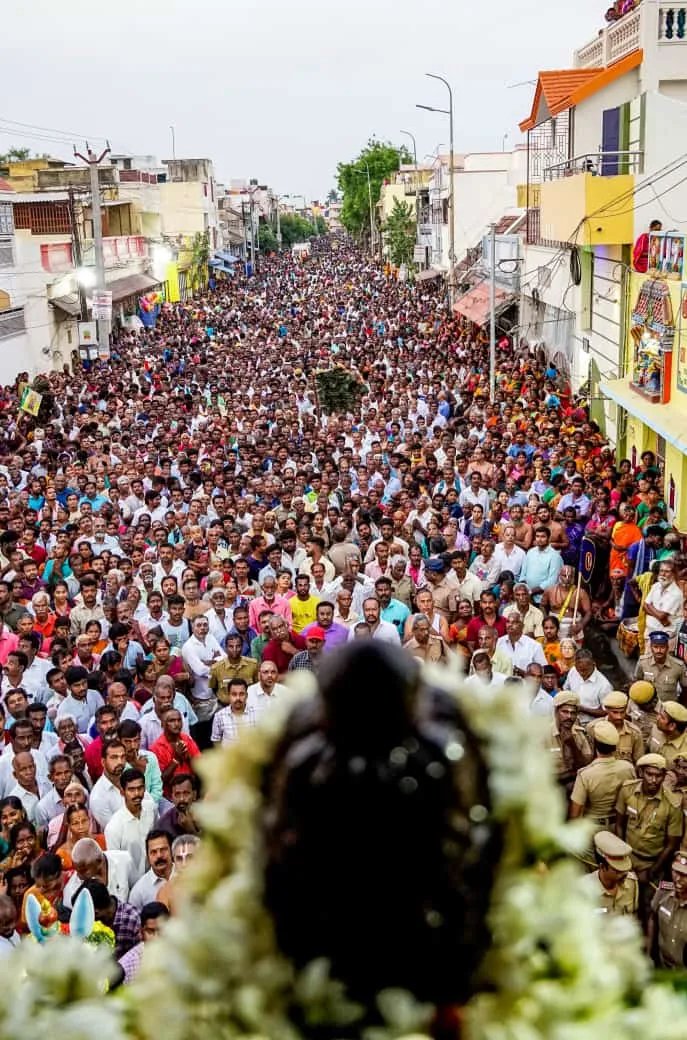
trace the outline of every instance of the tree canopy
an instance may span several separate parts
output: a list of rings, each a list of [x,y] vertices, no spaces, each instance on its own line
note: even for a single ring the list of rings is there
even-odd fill
[[[373,209],[375,213],[383,182],[397,172],[401,164],[412,162],[412,158],[404,145],[398,147],[389,142],[381,142],[371,138],[357,157],[349,162],[340,162],[337,167],[338,186],[342,195],[341,219],[344,226],[351,234],[362,235],[369,233],[370,219],[370,202],[368,186],[368,169]]]
[[[414,207],[407,202],[394,199],[393,208],[382,228],[388,251],[389,258],[394,265],[409,264],[413,261],[413,254],[416,238],[416,217]]]
[[[288,248],[295,243],[306,241],[317,233],[314,224],[297,214],[283,214],[280,219],[283,248]]]
[[[6,153],[0,154],[0,164],[5,165],[12,162],[16,162],[26,160],[30,158],[30,149],[16,146],[11,146]]]

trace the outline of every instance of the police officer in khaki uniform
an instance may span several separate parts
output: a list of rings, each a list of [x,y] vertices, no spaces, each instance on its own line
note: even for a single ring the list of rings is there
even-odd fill
[[[653,632],[649,637],[650,651],[640,656],[636,666],[635,679],[648,681],[653,685],[660,701],[680,700],[683,694],[687,694],[687,669],[682,661],[669,654],[669,635],[664,632]]]
[[[615,808],[618,792],[623,782],[635,778],[635,772],[631,763],[615,757],[619,736],[616,727],[606,720],[600,720],[595,727],[593,738],[595,757],[591,764],[578,771],[571,797],[570,812],[571,818],[587,817],[594,823],[596,831],[606,829],[613,829],[615,821]]]
[[[631,722],[638,726],[646,746],[648,746],[652,731],[657,722],[659,701],[652,684],[645,680],[637,680],[630,686],[629,695],[628,715]]]
[[[685,948],[687,944],[687,850],[682,849],[677,855],[672,865],[672,884],[664,883],[655,894],[651,906],[652,913],[649,921],[647,933],[647,948],[659,966],[671,969],[682,969],[685,962]]]
[[[593,748],[583,728],[576,723],[579,713],[579,696],[571,691],[561,691],[553,699],[554,713],[549,744],[554,771],[560,784],[564,786],[569,797],[578,772],[583,767],[593,760]]]
[[[644,754],[644,742],[639,727],[627,720],[626,715],[629,697],[621,691],[611,691],[602,698],[602,706],[606,713],[606,718],[618,731],[619,741],[615,757],[634,763]],[[598,723],[593,721],[587,728],[588,734],[593,737],[594,728]]]
[[[592,873],[584,876],[581,880],[581,886],[595,898],[600,913],[619,915],[636,913],[638,906],[638,881],[632,869],[631,846],[609,831],[600,831],[594,837],[594,848],[598,869]]]
[[[680,797],[683,817],[683,834],[687,827],[687,754],[679,754],[674,759],[671,770],[667,773],[664,785],[667,789]]]
[[[649,753],[640,758],[636,765],[639,778],[625,782],[619,790],[616,805],[616,833],[631,845],[633,866],[641,883],[661,880],[666,867],[672,860],[680,845],[683,828],[682,810],[679,797],[662,786],[666,775],[666,761],[661,755]]]
[[[653,728],[649,742],[649,751],[663,755],[670,770],[677,755],[687,753],[687,708],[675,701],[667,701],[660,704],[656,724]]]

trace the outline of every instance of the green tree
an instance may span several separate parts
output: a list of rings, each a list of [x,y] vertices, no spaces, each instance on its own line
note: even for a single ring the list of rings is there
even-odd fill
[[[330,203],[337,202],[339,197],[336,188],[331,188],[327,196],[327,202]]]
[[[410,155],[404,145],[398,147],[389,142],[382,142],[371,139],[356,158],[348,162],[339,163],[337,169],[338,186],[342,195],[342,206],[341,217],[343,225],[350,233],[360,236],[369,236],[370,218],[370,192],[372,197],[373,220],[376,224],[375,212],[383,182],[397,172],[401,164],[413,162]]]
[[[394,199],[393,208],[387,219],[382,226],[382,230],[387,247],[389,258],[394,265],[411,264],[413,257],[413,252],[416,239],[416,219],[414,207],[404,201]]]
[[[290,248],[294,243],[306,241],[315,234],[315,228],[312,223],[297,214],[283,214],[280,221],[283,247]]]
[[[188,271],[190,283],[194,291],[204,288],[207,284],[209,252],[209,232],[198,232],[194,236],[191,246],[191,258]]]
[[[12,162],[24,161],[30,158],[30,149],[21,147],[14,146],[9,148],[7,152],[3,154],[0,154],[0,164],[5,165]]]
[[[278,245],[276,235],[271,226],[267,224],[260,224],[258,234],[258,241],[260,252],[276,252]]]
[[[315,219],[315,225],[318,235],[322,235],[327,233],[327,223],[324,217],[319,214]]]

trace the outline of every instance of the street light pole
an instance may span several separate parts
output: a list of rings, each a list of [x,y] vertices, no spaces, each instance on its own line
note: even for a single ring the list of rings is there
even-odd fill
[[[415,172],[415,187],[416,231],[416,243],[420,242],[420,233],[419,229],[420,223],[419,176],[417,157],[416,137],[410,132],[406,130],[401,130],[400,133],[411,138],[413,145],[413,149]]]
[[[415,106],[429,111],[440,112],[449,116],[449,245],[449,275],[448,292],[449,304],[452,309],[454,300],[455,254],[455,203],[454,180],[454,117],[453,94],[450,84],[445,78],[436,74],[427,73],[426,76],[440,81],[446,86],[449,97],[449,108],[445,110],[423,105]]]
[[[101,290],[105,289],[105,271],[102,226],[102,213],[98,167],[110,150],[109,144],[98,157],[92,150],[87,146],[87,156],[74,150],[74,155],[89,166],[91,193],[91,205],[93,229],[95,269],[95,288]],[[98,319],[98,341],[100,346],[109,348],[111,321]]]

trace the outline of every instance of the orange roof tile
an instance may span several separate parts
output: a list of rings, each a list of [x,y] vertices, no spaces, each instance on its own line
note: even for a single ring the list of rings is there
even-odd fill
[[[601,68],[543,71],[539,74],[530,116],[519,124],[521,131],[525,132],[537,125],[540,106],[543,98],[550,116],[554,116],[589,97],[627,72],[639,66],[644,58],[641,47],[608,67]]]

